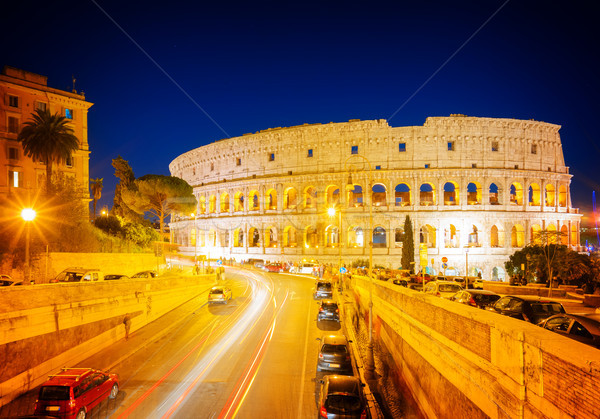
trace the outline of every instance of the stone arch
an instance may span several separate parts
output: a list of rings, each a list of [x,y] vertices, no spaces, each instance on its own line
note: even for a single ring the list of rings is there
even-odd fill
[[[233,247],[243,247],[244,245],[244,233],[242,228],[236,228],[234,231],[234,236]]]
[[[545,187],[545,206],[550,207],[554,207],[556,204],[556,191],[555,187],[552,183],[548,183]]]
[[[230,208],[230,203],[229,194],[225,192],[221,194],[220,199],[220,212],[224,213],[229,212]]]
[[[489,204],[494,205],[500,205],[502,202],[500,195],[500,190],[496,183],[491,183],[489,186]]]
[[[259,247],[260,245],[260,233],[257,227],[251,227],[248,232],[248,247]]]
[[[260,209],[259,192],[256,190],[251,190],[249,193],[249,210],[252,211],[256,211]],[[252,238],[249,234],[249,240],[253,239]]]
[[[270,226],[265,229],[264,238],[264,246],[266,247],[270,247],[272,248],[277,247],[278,243],[278,239],[277,230],[274,226]]]
[[[216,204],[217,200],[216,195],[212,194],[209,198],[209,213],[215,213],[216,211]]]
[[[333,225],[328,225],[325,230],[326,242],[326,247],[335,247],[339,246],[339,231],[338,227]]]
[[[426,224],[420,228],[420,243],[425,244],[430,248],[437,248],[436,237],[436,228],[430,225],[431,224]]]
[[[308,248],[317,248],[318,246],[318,233],[316,227],[312,225],[308,225],[304,230],[304,239],[305,247]]]
[[[242,192],[240,191],[239,191],[235,193],[234,198],[234,211],[237,212],[243,212],[244,210],[244,197]]]
[[[566,207],[567,205],[567,186],[563,184],[562,183],[559,187],[559,207]]]
[[[297,247],[297,230],[292,226],[287,226],[284,228],[283,237],[283,247]]]
[[[387,205],[387,188],[381,183],[375,183],[372,187],[372,192],[371,199],[372,205],[378,207]]]
[[[364,205],[363,198],[363,191],[362,186],[357,184],[353,184],[353,189],[348,191],[348,198],[347,196],[348,207],[361,207]]]
[[[449,224],[444,230],[444,248],[460,248],[460,230],[456,228],[455,224]]]
[[[570,239],[571,244],[577,244],[578,242],[578,234],[577,236],[578,230],[577,223],[573,222],[571,225],[571,235]]]
[[[268,189],[266,193],[265,200],[265,209],[268,210],[277,210],[277,193],[275,189]]]
[[[284,194],[283,207],[285,209],[295,209],[297,206],[297,200],[298,196],[296,188],[292,187],[289,187],[284,190]]]
[[[482,205],[482,187],[480,183],[476,182],[470,182],[467,186],[467,205]]]
[[[511,233],[511,247],[523,247],[525,243],[524,244],[525,239],[524,234],[525,231],[522,225],[518,224],[512,226]]]
[[[307,208],[316,208],[317,204],[317,193],[316,188],[312,186],[309,186],[305,188],[304,193],[304,207]]]
[[[373,248],[386,248],[387,246],[387,235],[386,231],[383,227],[379,226],[378,226],[373,229],[372,236],[372,244]]]
[[[492,269],[491,278],[492,281],[502,281],[502,282],[506,281],[506,273],[503,267],[499,266],[497,266]]]
[[[347,232],[347,243],[348,247],[355,248],[360,247],[364,247],[364,233],[361,227],[357,226],[349,226]]]
[[[528,205],[531,206],[540,206],[541,204],[541,192],[539,184],[535,183],[531,183],[528,189]]]
[[[217,235],[215,230],[211,228],[209,231],[208,237],[208,241],[207,245],[210,247],[216,247],[216,239]]]
[[[530,230],[531,243],[535,245],[542,245],[542,239],[541,232],[542,230],[540,225],[536,223],[531,225]]]
[[[566,224],[564,224],[561,226],[560,233],[561,231],[560,240],[562,245],[568,245],[568,237],[569,233],[568,228]]]
[[[202,196],[200,196],[198,200],[199,204],[198,207],[198,213],[201,214],[205,214],[206,212],[206,198],[203,194]]]
[[[490,232],[490,247],[496,248],[500,247],[504,247],[505,239],[505,234],[504,230],[501,225],[500,229],[499,226],[498,228],[495,224],[491,227]]]
[[[522,205],[523,203],[523,190],[522,185],[518,182],[513,182],[510,186],[510,204],[515,205]]]
[[[481,228],[474,224],[473,224],[468,234],[467,239],[467,245],[470,247],[481,247],[481,235],[482,231]]]
[[[326,204],[328,207],[332,207],[336,205],[340,202],[340,190],[338,186],[334,185],[329,185],[326,189],[325,194],[326,192]]]
[[[419,189],[420,195],[420,200],[419,204],[422,206],[430,206],[436,204],[435,189],[434,184],[427,182],[421,184]]]
[[[444,200],[444,205],[449,206],[453,206],[458,205],[460,201],[459,192],[459,187],[457,183],[453,181],[449,181],[444,184],[443,188]]]
[[[395,188],[395,206],[407,206],[411,205],[411,193],[410,186],[406,183],[399,183]]]
[[[558,244],[558,234],[556,226],[551,223],[546,226],[547,234],[548,237],[547,242],[549,244]]]

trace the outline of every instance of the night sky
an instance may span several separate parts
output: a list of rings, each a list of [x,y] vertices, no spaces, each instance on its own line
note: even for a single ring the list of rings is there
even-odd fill
[[[598,1],[551,1],[505,0],[380,2],[376,1],[216,2],[89,0],[48,2],[21,0],[1,7],[0,66],[7,65],[48,76],[49,86],[70,91],[74,75],[77,87],[94,106],[89,110],[90,178],[104,178],[103,196],[98,206],[111,208],[116,180],[111,160],[119,155],[131,164],[137,178],[146,174],[169,174],[168,165],[177,155],[220,139],[271,128],[313,123],[343,122],[352,119],[388,119],[391,126],[422,125],[428,116],[448,116],[454,113],[483,117],[530,119],[559,124],[566,164],[573,175],[572,196],[574,206],[590,212],[593,191],[600,191],[600,148],[597,126],[600,115],[600,33]]]

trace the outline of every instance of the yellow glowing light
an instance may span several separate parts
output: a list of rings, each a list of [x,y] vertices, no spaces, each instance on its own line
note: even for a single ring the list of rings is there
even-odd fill
[[[26,208],[21,211],[21,216],[23,219],[23,220],[28,222],[34,220],[36,216],[36,211],[31,208]]]
[[[333,216],[337,213],[336,212],[335,208],[331,207],[332,208],[328,208],[327,212],[329,216]]]

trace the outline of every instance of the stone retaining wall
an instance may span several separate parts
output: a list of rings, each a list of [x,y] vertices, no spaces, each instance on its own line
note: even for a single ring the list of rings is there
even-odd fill
[[[397,388],[408,387],[423,413],[428,417],[504,418],[509,417],[598,418],[600,414],[600,388],[596,385],[600,377],[600,351],[528,323],[379,281],[371,282],[367,278],[354,276],[352,283],[358,310],[368,319],[368,305],[371,286],[374,311],[374,335],[377,343],[385,346],[393,360],[393,375],[398,377]]]
[[[188,276],[184,277],[172,275],[150,280],[107,281],[87,283],[48,284],[5,288],[0,291],[0,393],[0,405],[6,404],[21,394],[42,383],[50,373],[54,372],[60,367],[77,363],[125,336],[124,320],[127,315],[131,320],[130,333],[142,327],[189,300],[208,290],[214,284],[214,275]]]

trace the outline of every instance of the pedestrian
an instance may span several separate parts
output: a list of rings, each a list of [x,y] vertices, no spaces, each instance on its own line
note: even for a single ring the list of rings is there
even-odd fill
[[[125,330],[125,338],[127,341],[129,337],[129,333],[131,326],[131,319],[129,315],[130,314],[126,314],[123,320],[123,322]]]

